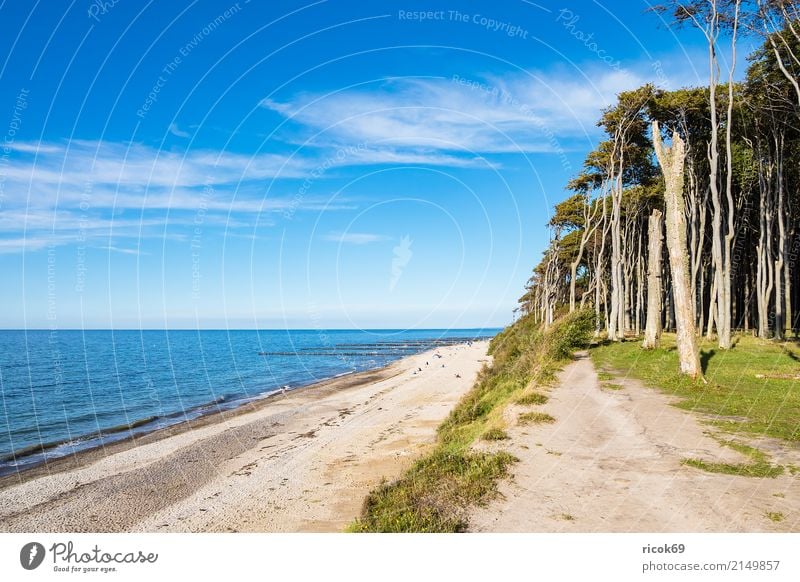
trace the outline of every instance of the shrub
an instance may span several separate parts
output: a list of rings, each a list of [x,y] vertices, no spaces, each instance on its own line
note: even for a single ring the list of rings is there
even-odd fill
[[[594,312],[588,309],[582,309],[566,315],[555,322],[547,332],[549,351],[553,358],[560,360],[569,358],[575,350],[587,348],[594,331]]]

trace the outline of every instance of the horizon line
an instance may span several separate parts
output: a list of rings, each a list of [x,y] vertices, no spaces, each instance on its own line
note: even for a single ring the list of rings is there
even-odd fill
[[[49,328],[45,327],[13,328],[0,327],[0,331],[126,331],[348,331],[352,332],[365,331],[451,331],[486,330],[503,329],[508,326],[487,326],[482,327],[445,327],[423,328],[393,328],[387,327],[365,328],[126,328],[91,327],[81,328]]]

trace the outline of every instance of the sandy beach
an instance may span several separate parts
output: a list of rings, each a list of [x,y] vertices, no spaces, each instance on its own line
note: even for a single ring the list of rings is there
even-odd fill
[[[395,479],[435,441],[436,428],[471,385],[481,367],[491,359],[486,355],[487,341],[440,348],[401,360],[383,369],[340,378],[230,411],[87,453],[0,480],[0,532],[235,532],[340,531],[358,515],[365,495],[383,479]]]

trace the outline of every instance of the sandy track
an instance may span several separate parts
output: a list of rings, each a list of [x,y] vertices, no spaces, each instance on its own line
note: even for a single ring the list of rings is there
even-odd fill
[[[339,531],[358,515],[365,495],[384,478],[397,478],[435,439],[436,428],[471,385],[483,362],[488,362],[486,341],[437,349],[442,358],[434,358],[432,352],[409,357],[351,387],[334,385],[297,392],[268,403],[254,411],[237,414],[133,447],[129,446],[54,473],[44,473],[0,490],[0,531],[151,531],[156,532],[259,531]]]
[[[593,365],[585,353],[560,372],[558,385],[550,394],[550,402],[534,409],[549,413],[558,420],[551,425],[514,426],[508,431],[513,441],[504,447],[522,460],[513,467],[514,479],[501,484],[503,497],[474,512],[470,519],[472,531],[523,532],[721,532],[800,531],[800,475],[785,474],[777,478],[754,478],[714,474],[681,465],[682,458],[695,457],[710,461],[749,462],[746,458],[707,435],[710,427],[702,423],[699,415],[671,407],[669,397],[631,380],[623,380],[623,389],[616,392],[600,386]],[[781,443],[762,441],[754,444],[774,455],[774,462],[799,464],[800,452]],[[514,406],[506,412],[509,424],[515,424],[517,414],[535,408]],[[781,512],[786,518],[777,523],[768,518],[766,512]]]

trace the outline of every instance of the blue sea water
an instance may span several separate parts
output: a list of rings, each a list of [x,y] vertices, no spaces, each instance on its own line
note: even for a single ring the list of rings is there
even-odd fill
[[[443,342],[493,336],[497,329],[397,331],[301,330],[284,331],[228,330],[70,330],[0,331],[0,475],[22,470],[45,461],[161,428],[275,393],[284,386],[295,388],[340,375],[380,367],[411,353],[423,351]]]

